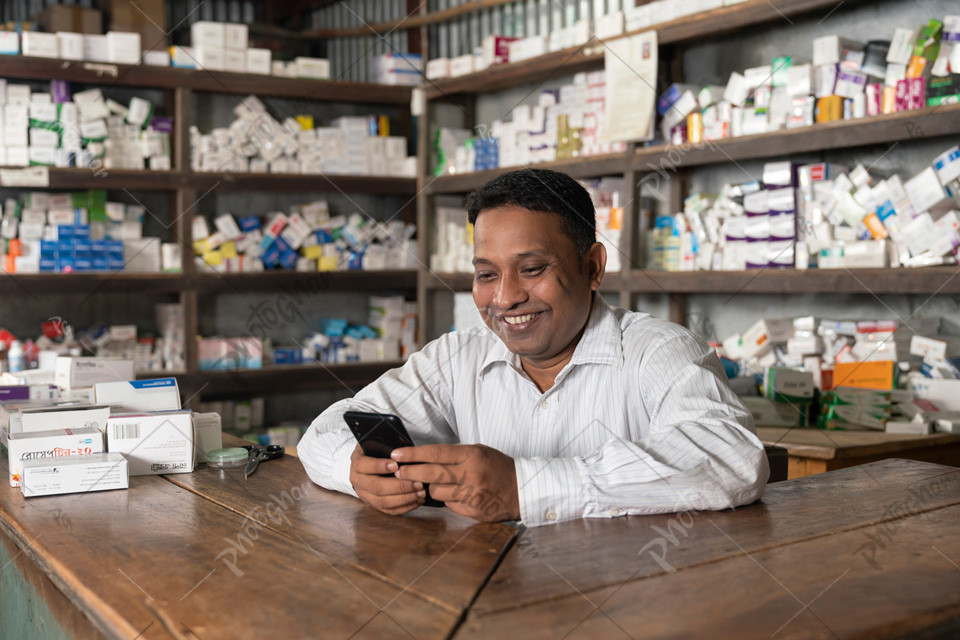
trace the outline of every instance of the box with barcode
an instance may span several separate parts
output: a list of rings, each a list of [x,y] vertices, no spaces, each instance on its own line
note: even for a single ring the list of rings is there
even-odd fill
[[[102,432],[93,426],[74,429],[55,429],[31,433],[10,434],[7,441],[10,487],[19,487],[21,466],[25,461],[61,458],[104,452],[104,440]]]
[[[96,453],[66,458],[32,460],[23,462],[21,470],[21,487],[24,497],[28,497],[109,490],[129,488],[128,464],[123,455],[118,453]]]
[[[192,472],[195,464],[194,443],[194,430],[191,410],[112,415],[107,422],[107,451],[121,453],[127,458],[130,476],[167,474]]]

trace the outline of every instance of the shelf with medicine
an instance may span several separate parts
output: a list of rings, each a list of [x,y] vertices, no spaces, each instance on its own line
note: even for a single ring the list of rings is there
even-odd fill
[[[49,301],[47,294],[76,293],[97,300],[119,296],[131,309],[148,292],[170,292],[167,301],[179,303],[182,336],[231,335],[199,317],[209,307],[258,296],[272,300],[330,295],[352,297],[351,303],[364,309],[355,322],[365,321],[367,295],[374,293],[412,298],[416,288],[416,263],[372,249],[366,257],[371,264],[380,259],[379,271],[339,269],[363,266],[340,259],[318,272],[319,255],[312,255],[313,272],[264,267],[245,273],[222,273],[195,263],[195,230],[202,211],[209,212],[210,229],[215,229],[213,212],[233,211],[251,214],[287,211],[293,202],[325,197],[342,202],[345,213],[370,211],[385,223],[392,217],[401,224],[389,230],[406,242],[412,237],[414,216],[415,160],[409,156],[413,124],[409,109],[411,88],[138,66],[102,65],[12,57],[3,66],[7,84],[30,84],[34,91],[45,91],[53,80],[58,89],[99,91],[87,104],[114,110],[103,118],[122,116],[134,98],[147,98],[149,114],[169,114],[173,120],[164,149],[170,160],[169,170],[154,171],[120,168],[114,163],[93,168],[31,167],[4,169],[0,181],[7,192],[109,190],[109,200],[144,197],[142,191],[158,192],[168,200],[149,203],[148,219],[163,219],[164,242],[178,246],[179,273],[138,273],[2,274],[0,290]],[[266,173],[268,166],[249,172],[236,170],[236,164],[205,173],[191,167],[191,141],[237,118],[234,107],[262,107],[277,116],[268,123],[297,144],[296,153],[316,150],[304,162],[322,163],[320,151],[332,146],[338,151],[377,159],[361,168],[353,157],[327,169],[301,174],[302,166],[283,168],[297,173]],[[208,392],[230,393],[230,381],[240,376],[262,389],[281,393],[343,386],[338,380],[361,386],[400,361],[388,348],[389,360],[373,363],[326,363],[320,365],[272,365],[249,371],[201,371],[198,341],[184,339],[181,385],[182,396],[198,403]],[[344,128],[363,126],[365,143],[377,148],[349,148],[349,135],[323,147],[319,136],[331,133],[327,125],[340,117]],[[228,203],[223,211],[207,207],[210,202]],[[250,150],[244,148],[242,156],[249,162]],[[312,244],[317,229],[309,228]],[[315,132],[318,139],[305,140]]]
[[[791,293],[832,291],[854,294],[931,295],[955,290],[955,269],[948,266],[917,269],[771,269],[684,273],[668,273],[646,269],[648,244],[656,217],[682,211],[684,198],[698,190],[698,172],[752,163],[758,180],[763,160],[793,160],[799,164],[822,162],[834,150],[854,169],[856,148],[870,148],[864,163],[896,158],[920,144],[927,155],[880,173],[878,181],[898,171],[905,181],[960,141],[960,106],[936,99],[927,107],[847,120],[840,120],[704,142],[651,146],[632,142],[624,153],[546,162],[527,161],[510,164],[558,169],[579,178],[624,177],[634,198],[626,198],[621,247],[625,270],[612,285],[620,288],[622,305],[635,308],[641,297],[654,293],[668,299],[670,319],[685,323],[688,294]],[[944,19],[942,6],[929,2],[910,7],[884,2],[877,8],[864,8],[860,2],[838,7],[832,2],[770,3],[748,2],[671,21],[659,29],[661,92],[671,82],[692,81],[700,87],[755,65],[769,64],[772,57],[790,53],[798,64],[810,55],[811,41],[830,33],[865,41],[888,34],[876,32],[878,20],[895,37],[914,34],[932,18]],[[464,195],[514,166],[474,171],[477,157],[490,155],[482,140],[504,132],[494,120],[507,120],[514,106],[535,103],[538,91],[557,91],[558,79],[604,66],[604,47],[586,45],[515,63],[502,64],[464,77],[426,80],[427,118],[434,127],[451,125],[451,113],[461,112],[458,124],[477,140],[467,153],[457,156],[452,149],[440,149],[442,159],[466,161],[443,175],[433,175],[434,165],[424,166],[424,191],[421,195],[421,224],[434,219],[440,207],[436,200],[449,194]],[[420,293],[447,289],[462,291],[469,288],[468,274],[429,273],[421,275]],[[667,195],[659,206],[641,206],[641,191],[652,175],[663,182]],[[421,155],[439,147],[438,138],[421,131]],[[421,318],[435,313],[435,306],[423,302]],[[423,37],[435,46],[438,36],[424,27]],[[463,38],[465,32],[452,23],[448,32]],[[440,43],[450,57],[457,56],[450,43]],[[738,37],[735,50],[728,34],[736,29]]]
[[[591,15],[593,23],[577,29],[559,3],[550,8],[554,15],[546,21],[551,29],[543,29],[543,13],[538,14],[540,29],[537,36],[546,40],[531,47],[534,53],[544,52],[517,62],[488,67],[484,70],[449,78],[444,74],[426,81],[426,94],[429,99],[445,98],[460,94],[479,95],[518,86],[541,83],[548,79],[603,67],[607,42],[656,29],[659,45],[681,44],[731,33],[746,27],[785,20],[807,13],[833,10],[837,4],[832,0],[748,0],[741,2],[663,21],[663,13],[668,13],[667,7],[657,7],[661,14],[653,15],[650,7],[640,7],[602,16]],[[552,34],[563,30],[580,31],[569,35],[570,39],[580,37],[580,43],[551,51],[550,40],[558,38]],[[489,2],[477,3],[470,3],[474,12],[488,9]],[[643,26],[624,32],[635,11],[637,16],[631,19]],[[668,11],[690,10],[681,6]],[[689,3],[676,3],[693,7]],[[541,4],[539,11],[545,11]]]

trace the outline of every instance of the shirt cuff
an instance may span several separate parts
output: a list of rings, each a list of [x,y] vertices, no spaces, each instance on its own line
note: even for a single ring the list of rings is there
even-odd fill
[[[536,526],[564,521],[581,517],[583,509],[583,490],[580,472],[577,462],[571,458],[516,458],[515,463],[521,519],[525,526]]]
[[[344,493],[357,497],[356,492],[350,480],[351,456],[357,443],[352,434],[350,439],[343,442],[334,453],[334,458],[332,472],[332,479],[337,485],[336,489]]]

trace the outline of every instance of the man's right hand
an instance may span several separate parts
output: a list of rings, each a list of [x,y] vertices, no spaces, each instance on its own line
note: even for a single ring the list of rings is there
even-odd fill
[[[402,515],[422,505],[426,496],[422,483],[398,479],[392,475],[398,470],[398,463],[390,459],[375,458],[364,455],[361,448],[358,444],[351,456],[350,481],[357,494],[364,502],[385,513],[392,515]]]

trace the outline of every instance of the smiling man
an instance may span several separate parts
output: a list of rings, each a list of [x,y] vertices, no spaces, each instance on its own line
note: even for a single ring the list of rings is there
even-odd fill
[[[596,241],[595,211],[587,191],[568,175],[541,169],[526,169],[501,175],[472,194],[467,202],[470,221],[474,224],[474,300],[488,328],[451,332],[436,340],[348,400],[335,403],[315,420],[297,448],[309,476],[322,486],[354,495],[383,512],[401,515],[423,504],[427,483],[431,496],[457,512],[480,520],[520,520],[531,526],[577,518],[728,508],[758,499],[769,474],[764,450],[756,436],[750,414],[727,385],[716,353],[686,329],[643,313],[611,308],[598,293],[607,259],[604,246]],[[341,418],[348,409],[399,415],[418,446],[395,449],[391,460],[365,457]]]

